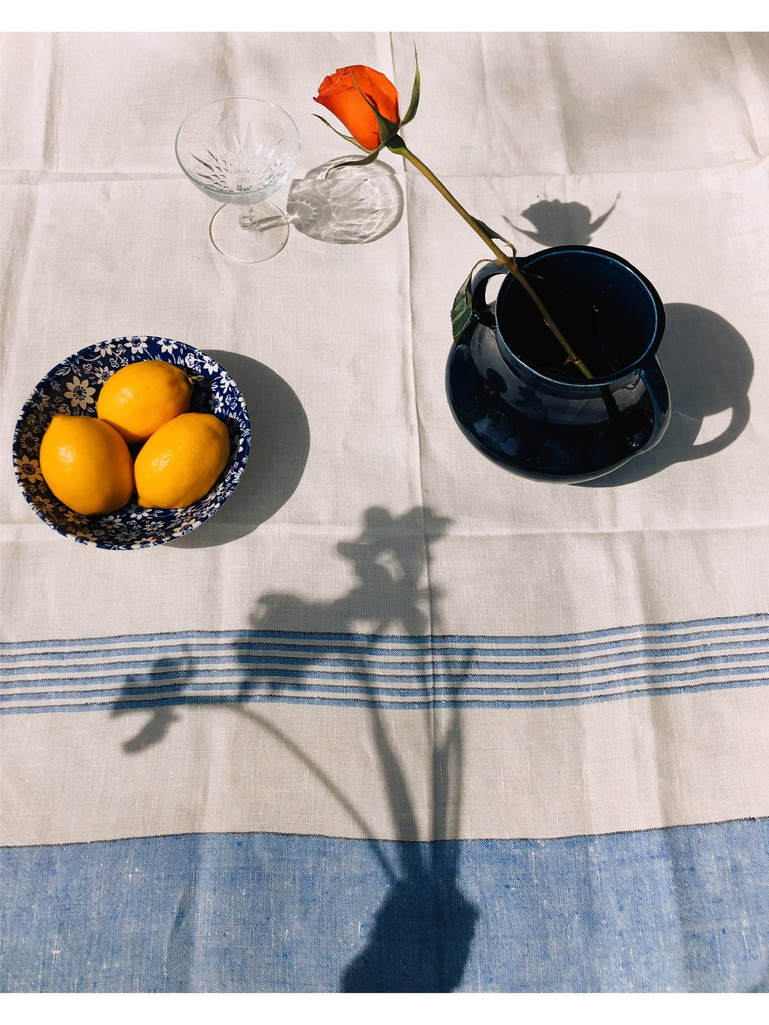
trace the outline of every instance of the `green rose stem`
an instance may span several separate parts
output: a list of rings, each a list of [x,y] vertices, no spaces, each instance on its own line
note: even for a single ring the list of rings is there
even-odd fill
[[[403,157],[415,166],[441,194],[480,237],[493,252],[498,263],[510,271],[532,299],[541,313],[545,323],[555,336],[567,355],[567,362],[573,363],[587,379],[594,376],[568,343],[550,316],[544,305],[519,268],[514,256],[510,257],[501,250],[476,220],[463,207],[428,167],[410,151],[399,136],[395,134],[384,144],[390,151]]]

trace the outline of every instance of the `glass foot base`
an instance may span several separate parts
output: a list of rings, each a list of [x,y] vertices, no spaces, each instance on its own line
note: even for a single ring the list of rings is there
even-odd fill
[[[245,229],[241,224],[241,213],[247,218],[249,208],[232,204],[225,204],[216,211],[210,223],[209,234],[214,247],[227,258],[242,263],[255,263],[264,261],[276,255],[287,243],[290,225],[282,211],[270,203],[263,202],[253,206],[253,225]]]

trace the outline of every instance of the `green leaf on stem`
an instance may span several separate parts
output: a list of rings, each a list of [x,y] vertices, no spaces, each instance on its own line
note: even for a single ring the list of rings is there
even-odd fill
[[[451,311],[452,330],[454,342],[458,343],[473,316],[472,305],[472,296],[470,284],[473,271],[472,270],[455,296]]]

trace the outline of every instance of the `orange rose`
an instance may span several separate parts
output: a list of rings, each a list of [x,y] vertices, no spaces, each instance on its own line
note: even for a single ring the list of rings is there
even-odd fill
[[[315,101],[326,107],[342,122],[356,141],[367,150],[374,151],[382,143],[375,114],[365,101],[364,95],[382,116],[393,122],[399,122],[398,93],[395,87],[385,75],[367,66],[356,65],[339,69],[324,79],[319,88]]]

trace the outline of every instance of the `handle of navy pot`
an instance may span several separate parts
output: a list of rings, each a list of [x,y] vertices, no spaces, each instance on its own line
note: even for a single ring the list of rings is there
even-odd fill
[[[485,285],[490,278],[498,274],[508,274],[507,269],[496,263],[486,263],[473,277],[470,288],[471,292],[472,308],[474,317],[483,325],[492,329],[496,327],[496,320],[493,312],[485,300]]]
[[[671,406],[668,386],[656,357],[638,371],[645,386],[653,407],[654,423],[652,434],[646,447],[650,447],[660,440],[671,419]]]

